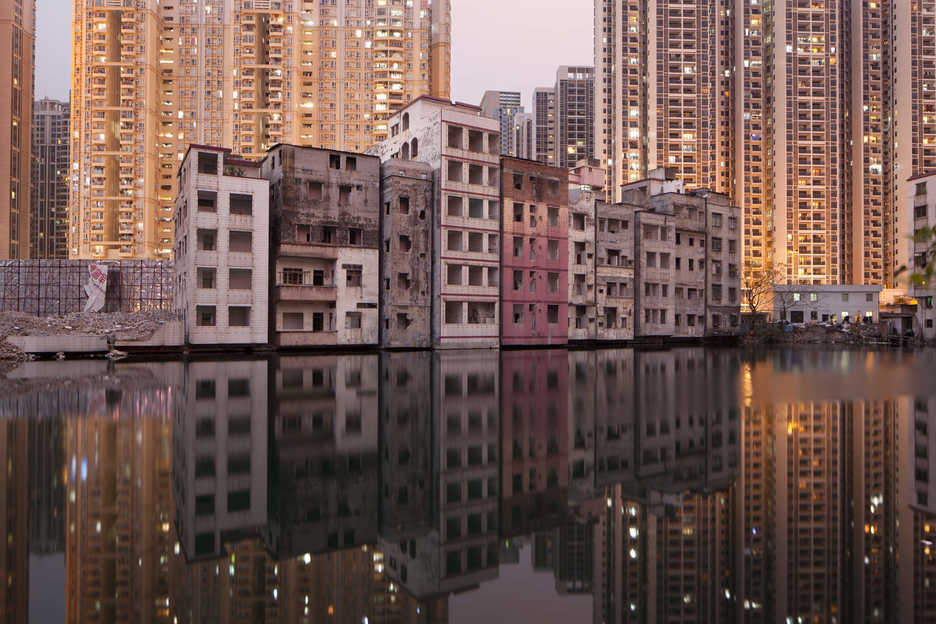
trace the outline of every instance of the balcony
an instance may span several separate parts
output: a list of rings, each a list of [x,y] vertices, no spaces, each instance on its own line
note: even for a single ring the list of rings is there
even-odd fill
[[[294,302],[310,302],[337,301],[337,287],[319,271],[297,271],[287,269],[276,274],[276,297],[277,301]]]

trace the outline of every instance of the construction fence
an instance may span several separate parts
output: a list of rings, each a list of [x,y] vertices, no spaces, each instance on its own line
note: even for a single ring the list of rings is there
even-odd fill
[[[140,260],[107,261],[75,260],[0,260],[0,312],[12,311],[42,316],[54,316],[82,312],[88,300],[85,285],[89,283],[90,265],[106,265],[108,269],[104,312],[172,311],[173,264],[169,262]]]

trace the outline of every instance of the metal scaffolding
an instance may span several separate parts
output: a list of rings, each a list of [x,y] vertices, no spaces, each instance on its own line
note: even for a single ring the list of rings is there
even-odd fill
[[[0,260],[0,311],[11,311],[43,316],[53,316],[82,312],[88,297],[83,288],[89,279],[89,264],[108,265],[108,279],[104,312],[172,311],[172,280],[173,266],[170,262],[135,260],[94,262],[89,260]]]

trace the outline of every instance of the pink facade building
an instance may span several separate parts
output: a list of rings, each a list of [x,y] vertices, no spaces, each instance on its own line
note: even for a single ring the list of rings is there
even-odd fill
[[[502,181],[501,187],[502,209],[502,277],[501,281],[502,305],[501,343],[505,346],[566,344],[568,337],[568,171],[528,160],[504,157],[501,161]]]

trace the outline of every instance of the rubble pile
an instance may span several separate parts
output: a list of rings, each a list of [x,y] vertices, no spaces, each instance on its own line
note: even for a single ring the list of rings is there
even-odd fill
[[[773,324],[756,328],[744,338],[744,342],[749,345],[768,344],[809,345],[851,345],[855,346],[885,344],[887,339],[882,334],[878,325],[868,324],[835,325],[829,324],[812,324],[804,326],[785,326]]]
[[[130,313],[79,313],[45,317],[15,312],[0,312],[0,360],[25,360],[30,358],[6,340],[8,336],[47,336],[77,334],[107,336],[113,340],[144,340],[150,338],[164,323],[178,318],[173,313],[162,311],[147,311]]]

